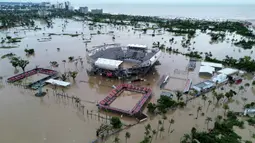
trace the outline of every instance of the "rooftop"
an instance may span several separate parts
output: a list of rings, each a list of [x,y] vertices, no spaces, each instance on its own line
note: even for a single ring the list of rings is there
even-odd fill
[[[225,68],[223,69],[218,71],[218,73],[224,74],[227,75],[231,75],[236,73],[239,71],[236,69],[229,68]]]
[[[208,66],[218,68],[223,68],[223,65],[218,63],[205,62],[201,62],[201,65],[204,66]]]
[[[98,58],[95,63],[95,65],[103,69],[113,70],[118,69],[118,68],[122,63],[124,61],[116,60],[102,58]]]
[[[199,72],[200,73],[208,73],[212,75],[215,70],[215,68],[210,66],[201,66]]]

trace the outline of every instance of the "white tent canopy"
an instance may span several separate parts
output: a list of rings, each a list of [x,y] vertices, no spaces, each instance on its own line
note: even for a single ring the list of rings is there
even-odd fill
[[[223,68],[223,65],[218,63],[205,62],[201,62],[201,66],[208,66],[216,68]]]
[[[215,68],[210,66],[201,66],[199,72],[200,73],[205,73],[213,75],[213,74],[215,70]]]
[[[56,85],[65,87],[71,85],[69,84],[71,83],[62,81],[58,80],[50,79],[44,82],[49,83],[53,85]]]
[[[219,73],[227,75],[232,75],[239,72],[238,71],[237,69],[228,68],[224,68],[224,69],[218,71],[218,73]]]
[[[98,58],[95,63],[96,66],[103,69],[111,70],[115,70],[119,68],[119,67],[123,62],[124,61],[116,60],[102,58]]]

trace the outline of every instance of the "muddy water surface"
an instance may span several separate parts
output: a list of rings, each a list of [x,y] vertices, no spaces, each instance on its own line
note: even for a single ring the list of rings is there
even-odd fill
[[[18,43],[19,48],[11,49],[0,49],[0,56],[11,52],[23,58],[27,59],[31,62],[26,68],[27,70],[37,67],[51,68],[49,62],[56,61],[59,63],[59,68],[52,68],[62,73],[66,71],[78,71],[79,73],[75,81],[68,79],[73,85],[66,89],[57,88],[57,92],[64,92],[71,96],[77,96],[81,98],[82,102],[85,106],[84,116],[73,103],[71,99],[60,98],[53,95],[53,91],[51,86],[47,86],[43,88],[44,92],[48,89],[47,95],[41,99],[34,96],[35,92],[23,88],[10,85],[5,83],[6,78],[12,76],[15,70],[10,64],[8,59],[0,59],[0,74],[3,78],[0,85],[0,141],[4,143],[13,143],[17,142],[22,143],[34,142],[41,143],[55,143],[59,142],[66,143],[74,142],[81,143],[93,141],[96,137],[96,129],[105,121],[94,116],[87,115],[87,112],[97,114],[98,110],[95,104],[106,97],[108,92],[112,89],[112,85],[122,84],[123,80],[116,80],[98,76],[89,77],[85,69],[89,67],[86,63],[86,48],[105,43],[120,43],[124,45],[132,43],[137,44],[143,44],[151,46],[152,42],[159,41],[169,47],[168,39],[174,36],[167,33],[153,37],[149,35],[141,34],[132,30],[131,27],[115,29],[114,27],[106,26],[99,30],[103,33],[110,31],[115,31],[115,41],[112,41],[112,36],[107,34],[95,35],[91,36],[90,33],[97,33],[98,29],[90,30],[86,24],[69,20],[65,28],[63,28],[64,20],[60,19],[55,19],[53,28],[48,29],[43,25],[39,25],[44,29],[40,31],[19,31],[20,27],[1,32],[0,36],[4,37],[8,35],[23,37],[22,42]],[[154,142],[171,142],[175,143],[179,142],[184,133],[189,133],[191,128],[195,127],[202,130],[206,130],[205,117],[211,117],[214,119],[218,114],[224,115],[224,111],[220,108],[214,108],[214,105],[210,105],[207,112],[208,103],[199,98],[188,103],[186,108],[167,113],[168,120],[163,121],[165,130]],[[188,58],[180,55],[164,53],[160,59],[161,65],[157,66],[145,77],[146,81],[137,84],[151,87],[155,95],[150,102],[155,102],[161,91],[157,86],[157,82],[161,76],[165,74],[182,79],[191,78],[195,84],[205,79],[199,78],[198,74],[200,63],[197,63],[197,68],[192,72],[185,72],[188,64]],[[233,46],[228,42],[212,45],[208,43],[209,37],[202,34],[194,39],[195,43],[194,48],[202,52],[210,52],[218,58],[223,58],[227,55],[231,55],[237,58],[246,55],[250,55],[254,58],[254,54],[250,54],[249,50],[243,50]],[[149,117],[149,120],[131,128],[128,130],[131,134],[130,142],[136,143],[142,140],[144,135],[144,126],[149,123],[151,124],[153,129],[157,129],[158,121],[162,117],[158,116],[156,117]],[[230,110],[238,111],[242,111],[243,104],[242,97],[246,97],[251,101],[255,101],[255,97],[250,87],[246,87],[245,91],[241,91],[230,104]],[[66,35],[51,35],[51,41],[45,42],[37,42],[39,38],[47,37],[47,33],[69,33],[73,34],[77,32],[79,33],[83,32],[84,36],[73,37]],[[84,59],[84,66],[79,62],[76,68],[74,62],[67,61],[69,56],[80,57]],[[27,57],[24,51],[25,48],[35,48],[35,55]],[[178,84],[183,81],[176,81],[170,78],[173,82],[168,83],[178,89],[182,89],[184,85]],[[171,46],[177,48],[181,51],[188,51],[180,46],[181,37],[175,37],[178,43]],[[237,129],[244,139],[251,140],[249,132]],[[199,115],[199,119],[195,119],[198,106],[202,106],[205,116]],[[123,117],[123,121],[127,123],[135,123],[134,119]],[[174,119],[175,123],[171,126],[170,130],[171,134],[168,133],[169,119]],[[119,105],[128,104],[134,100],[122,100]],[[123,142],[125,131],[118,134]],[[91,38],[91,43],[85,44],[83,38],[87,39]],[[227,87],[223,90],[218,89],[218,92],[224,92],[231,88]],[[238,91],[238,86],[233,86],[231,89]],[[16,35],[12,34],[15,30],[20,32]],[[114,114],[108,113],[108,116],[119,116]],[[207,93],[209,99],[212,97],[211,93]],[[101,116],[105,116],[105,112],[100,112]],[[213,123],[209,123],[209,128],[213,127]],[[110,138],[107,142],[112,142],[113,138]],[[190,96],[184,96],[184,100]],[[63,59],[68,62],[62,63]],[[60,51],[56,50],[60,47]],[[20,73],[22,69],[18,69]],[[145,109],[144,113],[148,112]]]

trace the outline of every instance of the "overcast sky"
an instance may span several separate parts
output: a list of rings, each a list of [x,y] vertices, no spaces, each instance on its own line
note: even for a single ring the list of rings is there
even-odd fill
[[[117,4],[124,3],[156,3],[158,4],[163,3],[167,3],[171,4],[175,3],[186,4],[223,4],[255,4],[255,0],[69,0],[71,3],[76,4],[100,4],[105,3],[103,4],[112,3],[119,3]],[[44,1],[53,3],[66,1],[68,0],[0,0],[0,2],[20,2],[18,1],[27,2],[40,2]]]

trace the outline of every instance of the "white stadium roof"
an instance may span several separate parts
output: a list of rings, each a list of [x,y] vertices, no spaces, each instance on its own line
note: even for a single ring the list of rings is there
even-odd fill
[[[225,68],[223,69],[218,71],[218,73],[224,74],[227,75],[231,75],[236,73],[239,71],[236,69],[229,68]]]
[[[223,65],[218,63],[205,62],[201,62],[201,65],[204,66],[208,66],[218,68],[223,68]]]
[[[215,68],[210,66],[201,66],[199,72],[200,73],[208,73],[212,75],[213,75],[213,73],[215,70]]]
[[[128,44],[127,47],[132,47],[143,48],[147,48],[147,46],[145,45],[133,44]]]
[[[95,63],[96,66],[103,69],[111,70],[115,70],[119,68],[119,64],[120,66],[123,62],[124,61],[116,60],[102,58],[98,58]]]

